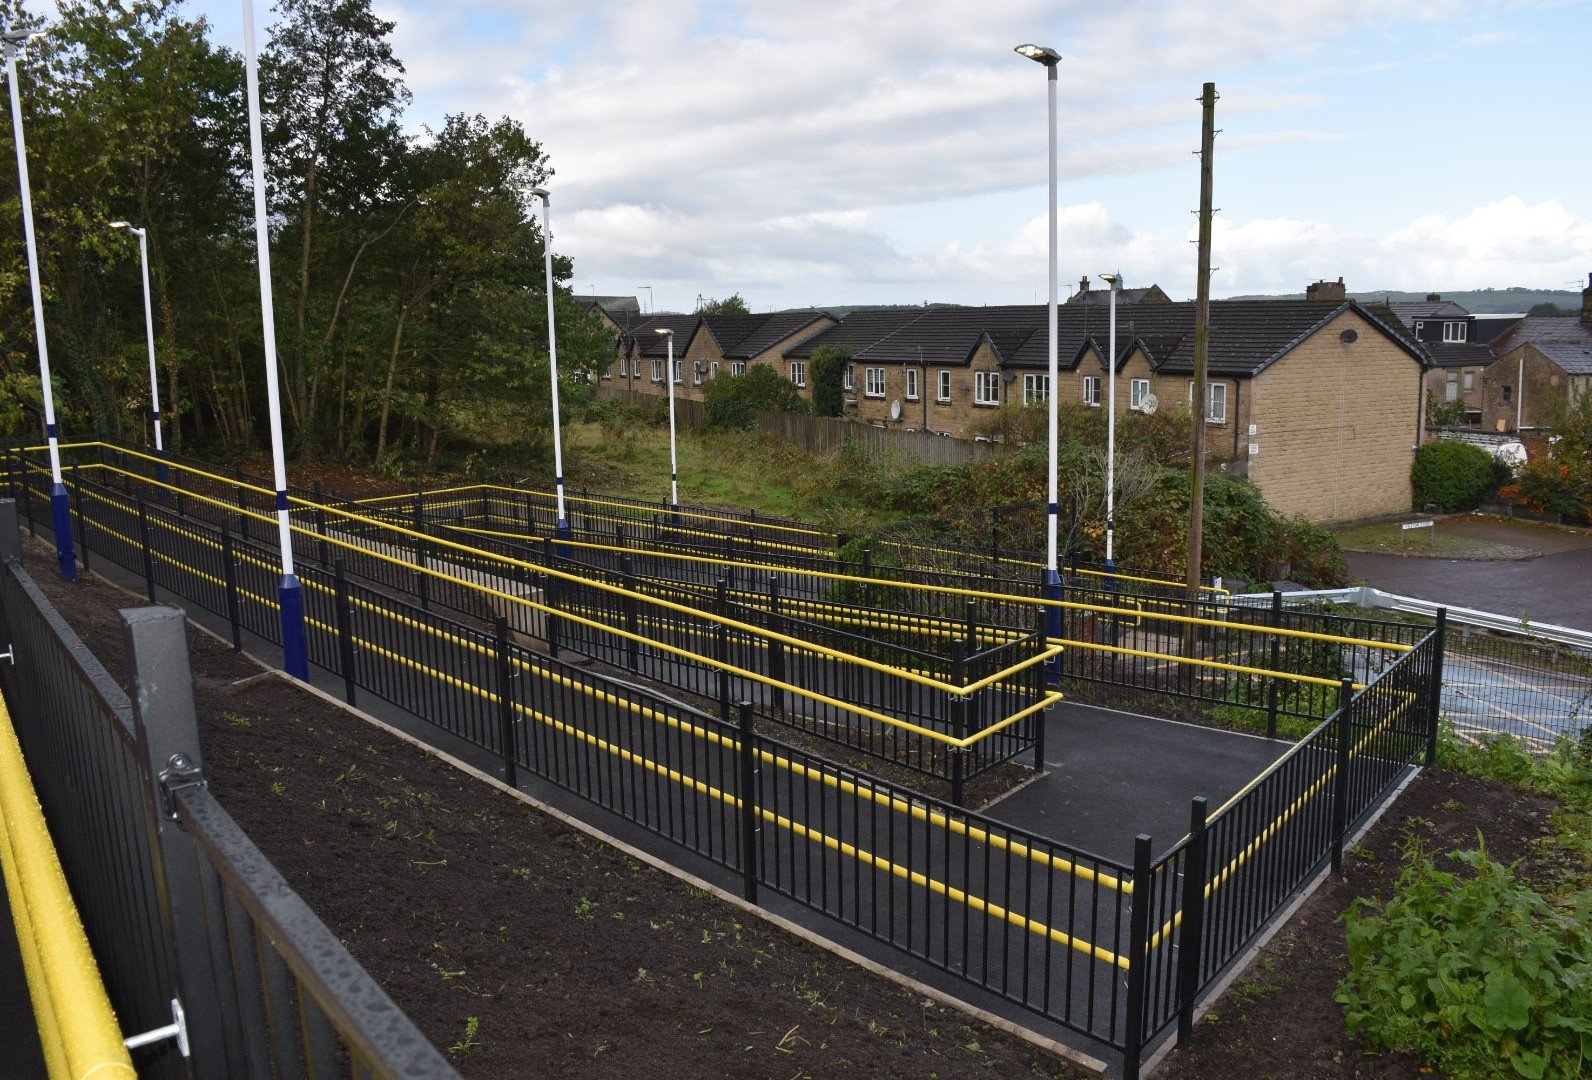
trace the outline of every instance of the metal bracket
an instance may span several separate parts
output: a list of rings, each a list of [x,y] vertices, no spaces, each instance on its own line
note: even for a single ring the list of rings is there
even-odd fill
[[[0,658],[8,661],[14,666],[16,662],[14,654],[14,645],[8,644],[6,650],[0,654]]]
[[[168,819],[174,821],[180,820],[176,811],[175,796],[179,791],[190,788],[208,788],[208,782],[201,769],[182,753],[176,753],[168,760],[168,768],[162,771],[158,777],[162,798],[162,809]]]
[[[190,1049],[185,1013],[178,999],[174,998],[170,1003],[174,1022],[169,1025],[125,1038],[124,1045],[129,1051],[174,1037],[184,1059],[190,1056]]]

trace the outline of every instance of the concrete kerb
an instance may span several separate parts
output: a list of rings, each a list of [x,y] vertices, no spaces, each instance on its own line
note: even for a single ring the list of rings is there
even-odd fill
[[[258,674],[233,682],[236,686],[274,676],[295,689],[305,691],[361,720],[429,754],[468,775],[649,866],[707,893],[768,924],[791,934],[847,962],[998,1029],[1063,1058],[1094,1077],[1110,1077],[1112,1068],[1104,1061],[869,958],[783,916],[747,902],[737,894],[673,864],[506,783],[491,774],[344,701],[320,687],[299,680],[271,666],[245,650],[237,653],[262,669]],[[188,625],[231,650],[231,640],[189,617]],[[94,578],[147,602],[143,593],[96,573]]]

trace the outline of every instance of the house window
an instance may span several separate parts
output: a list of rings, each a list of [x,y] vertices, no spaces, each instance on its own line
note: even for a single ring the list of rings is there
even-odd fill
[[[1136,379],[1130,380],[1130,409],[1136,411],[1141,410],[1144,400],[1150,394],[1150,384],[1148,379]]]
[[[1511,403],[1512,399],[1512,389],[1510,385],[1501,385],[1501,392],[1502,404],[1507,405]]]
[[[886,390],[885,368],[880,367],[866,367],[865,372],[865,396],[872,398],[881,398],[885,396]]]
[[[950,403],[952,399],[951,374],[950,370],[939,370],[937,380],[937,402],[942,403]]]
[[[1470,391],[1474,389],[1475,372],[1471,370],[1465,370],[1463,374],[1463,387],[1465,391]]]
[[[1025,374],[1023,378],[1023,405],[1026,407],[1046,402],[1049,395],[1049,375]]]
[[[694,362],[693,367],[693,385],[700,386],[703,380],[703,365],[699,362]]]
[[[683,360],[678,359],[673,362],[673,383],[678,384],[683,383]]]
[[[1206,420],[1208,424],[1222,425],[1226,423],[1226,414],[1227,388],[1224,383],[1207,383],[1207,401]]]
[[[915,368],[906,368],[905,372],[906,384],[906,398],[915,401],[919,399],[919,371]]]
[[[611,380],[613,376],[614,364],[610,363],[607,367],[604,368],[600,377],[602,379],[607,380]]]
[[[1083,388],[1083,400],[1085,404],[1095,407],[1099,406],[1101,402],[1101,379],[1097,376],[1084,376],[1082,380]]]
[[[847,364],[844,369],[844,378],[843,389],[847,392],[855,392],[854,364]]]
[[[720,361],[712,361],[710,365],[709,379],[717,378],[720,372]]]
[[[652,381],[656,383],[661,383],[663,379],[663,365],[664,361],[660,359],[654,359],[652,362]]]
[[[1459,379],[1459,374],[1452,371],[1448,373],[1446,385],[1446,393],[1445,397],[1446,401],[1451,402],[1458,400],[1460,394]]]
[[[732,361],[730,372],[732,376],[741,376],[746,374],[747,366],[745,361]]]
[[[1422,333],[1424,328],[1424,321],[1417,320],[1412,323],[1412,332],[1417,339],[1420,339]]]
[[[987,406],[1000,405],[1000,396],[1001,374],[997,372],[976,372],[975,377],[975,385],[974,404]]]
[[[1463,343],[1467,341],[1467,324],[1463,322],[1443,322],[1443,342],[1448,343]]]
[[[642,363],[640,358],[636,357],[633,361],[633,368],[632,377],[636,379],[640,378],[642,374]]]
[[[794,385],[798,387],[806,387],[806,366],[804,362],[796,361],[792,361],[790,365],[790,376]]]

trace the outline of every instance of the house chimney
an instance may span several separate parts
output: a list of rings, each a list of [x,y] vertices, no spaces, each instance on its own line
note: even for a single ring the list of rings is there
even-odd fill
[[[1426,301],[1434,303],[1439,302],[1443,299],[1439,293],[1428,293],[1426,296]]]
[[[1588,328],[1592,328],[1592,273],[1588,274],[1588,287],[1582,292],[1582,304],[1580,318],[1581,323]]]
[[[1335,282],[1329,282],[1323,279],[1307,286],[1306,301],[1343,301],[1346,297],[1346,289],[1342,276]]]
[[[1090,281],[1088,275],[1086,274],[1080,278],[1079,289],[1079,293],[1088,293],[1090,290]]]

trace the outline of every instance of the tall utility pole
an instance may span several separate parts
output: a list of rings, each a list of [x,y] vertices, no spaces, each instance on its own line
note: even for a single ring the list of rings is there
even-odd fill
[[[1196,316],[1194,347],[1194,410],[1187,573],[1187,596],[1190,601],[1198,600],[1201,584],[1205,439],[1206,385],[1209,338],[1210,275],[1212,232],[1214,113],[1217,96],[1214,83],[1204,83],[1202,98],[1202,140],[1200,154],[1200,203],[1198,225]]]

